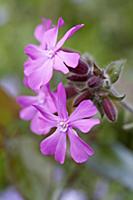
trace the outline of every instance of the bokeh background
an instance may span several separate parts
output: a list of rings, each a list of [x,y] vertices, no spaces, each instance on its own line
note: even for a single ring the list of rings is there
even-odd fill
[[[133,115],[117,103],[118,111],[118,119],[116,123],[111,123],[104,119],[101,125],[93,130],[86,138],[96,151],[95,156],[89,160],[86,164],[80,165],[76,164],[68,157],[63,167],[56,163],[53,158],[47,158],[42,156],[39,151],[39,142],[44,137],[38,137],[31,133],[29,128],[29,124],[20,120],[18,116],[19,107],[14,100],[16,96],[23,93],[27,94],[29,91],[25,89],[22,83],[23,77],[23,64],[26,58],[23,52],[24,46],[29,43],[36,43],[33,36],[33,32],[37,24],[41,22],[41,17],[51,18],[56,23],[59,16],[64,18],[66,25],[60,32],[61,35],[69,28],[74,25],[80,23],[84,23],[85,27],[76,33],[73,38],[66,42],[65,47],[76,49],[82,53],[87,52],[92,55],[100,66],[104,67],[112,61],[120,59],[128,59],[120,79],[116,86],[118,91],[127,95],[126,100],[131,104],[133,104],[133,34],[133,0],[41,0],[0,0],[0,200],[91,200],[133,200]],[[55,82],[61,78],[57,76]]]

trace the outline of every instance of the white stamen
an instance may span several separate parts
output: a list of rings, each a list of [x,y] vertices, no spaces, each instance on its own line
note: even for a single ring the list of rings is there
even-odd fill
[[[45,54],[48,58],[52,58],[54,56],[55,52],[52,50],[47,50],[45,53]]]
[[[68,123],[65,121],[60,121],[59,123],[59,127],[60,131],[65,132],[67,131],[68,127]]]

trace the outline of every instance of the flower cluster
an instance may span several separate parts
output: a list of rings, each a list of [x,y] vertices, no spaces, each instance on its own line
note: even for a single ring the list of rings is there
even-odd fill
[[[46,137],[41,143],[40,146],[41,153],[44,155],[53,155],[59,163],[63,164],[65,160],[66,150],[66,140],[68,136],[70,143],[70,154],[72,158],[75,162],[80,163],[85,162],[94,153],[93,149],[78,136],[77,129],[83,133],[87,133],[96,125],[100,123],[99,119],[93,117],[97,114],[97,110],[95,106],[91,100],[84,100],[80,102],[73,112],[69,115],[66,108],[67,104],[67,98],[70,92],[76,92],[65,89],[62,83],[59,83],[57,87],[57,91],[51,91],[50,84],[54,70],[64,74],[68,74],[70,70],[80,70],[84,75],[84,66],[79,53],[71,50],[63,49],[62,47],[66,40],[73,36],[74,33],[84,26],[83,24],[77,25],[68,30],[63,37],[59,40],[57,40],[59,30],[64,24],[63,18],[59,18],[57,25],[53,25],[50,19],[43,19],[41,24],[36,27],[34,34],[39,43],[38,45],[28,44],[25,48],[24,52],[28,57],[27,61],[24,64],[24,85],[29,88],[32,89],[35,94],[34,96],[19,96],[16,101],[21,105],[20,118],[24,120],[31,121],[31,131],[39,135],[51,133],[51,135]]]

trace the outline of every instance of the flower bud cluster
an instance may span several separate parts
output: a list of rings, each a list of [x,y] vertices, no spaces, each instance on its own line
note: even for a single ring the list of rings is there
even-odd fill
[[[112,92],[112,86],[118,79],[120,75],[122,66],[123,66],[124,62],[125,61],[119,61],[113,62],[105,68],[103,69],[98,66],[95,61],[90,58],[89,56],[85,56],[82,60],[80,59],[78,67],[75,69],[69,68],[70,72],[67,78],[69,80],[69,84],[73,90],[77,91],[76,97],[74,99],[74,106],[78,106],[80,102],[81,102],[86,99],[89,99],[93,101],[97,107],[102,117],[105,115],[111,122],[116,121],[117,117],[117,111],[115,106],[113,102],[111,101],[116,100],[122,100],[125,96],[126,95],[120,96],[118,96]]]

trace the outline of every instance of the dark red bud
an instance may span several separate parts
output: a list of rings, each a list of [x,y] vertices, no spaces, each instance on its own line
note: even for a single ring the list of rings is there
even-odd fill
[[[79,105],[82,101],[87,99],[91,99],[92,95],[88,90],[84,92],[76,97],[73,104],[75,107]]]
[[[72,81],[76,81],[81,82],[87,81],[88,77],[87,75],[80,76],[76,75],[71,75],[66,78]]]
[[[71,73],[72,72],[78,74],[82,74],[80,75],[85,74],[87,74],[88,73],[89,65],[80,59],[77,67],[75,68],[68,67]]]
[[[102,79],[100,77],[96,76],[93,76],[89,78],[88,82],[87,82],[89,87],[93,88],[94,87],[100,87],[102,82]]]
[[[66,88],[65,86],[66,94],[67,98],[70,98],[76,95],[77,93],[77,91],[75,87],[71,86],[67,86]]]
[[[116,109],[112,102],[109,98],[104,98],[103,101],[102,105],[103,103],[103,108],[106,115],[108,119],[114,122],[115,120],[116,122],[117,116]]]

